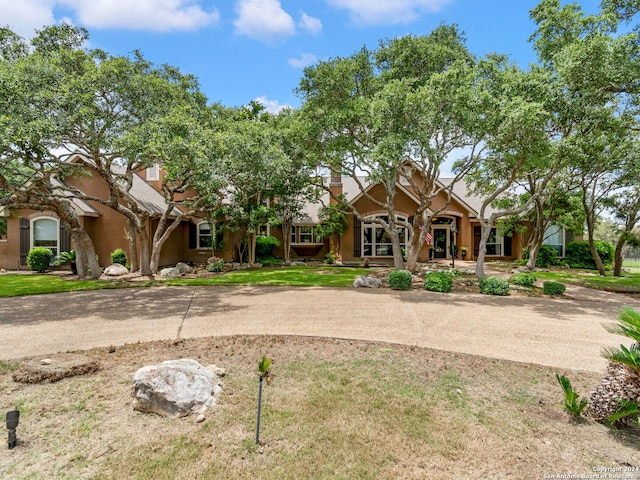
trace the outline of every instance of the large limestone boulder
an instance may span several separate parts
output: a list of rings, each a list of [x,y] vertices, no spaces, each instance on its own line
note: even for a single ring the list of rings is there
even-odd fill
[[[358,288],[362,287],[365,288],[378,288],[382,286],[382,281],[377,278],[369,276],[357,276],[353,283],[353,287]]]
[[[174,267],[169,267],[162,269],[160,272],[160,277],[163,278],[174,278],[179,277],[182,275],[178,269]]]
[[[181,262],[180,262],[176,264],[175,268],[182,274],[188,274],[193,273],[193,268],[188,265],[188,264]]]
[[[129,273],[129,270],[124,266],[120,264],[116,263],[113,264],[105,268],[104,272],[103,270],[103,275],[108,276],[120,276],[125,275]]]
[[[222,390],[222,384],[218,376],[195,360],[188,359],[166,361],[156,365],[142,367],[135,374],[133,380],[133,408],[139,411],[154,413],[170,418],[176,418],[188,415],[192,413],[203,414],[206,409],[216,404],[216,397]]]

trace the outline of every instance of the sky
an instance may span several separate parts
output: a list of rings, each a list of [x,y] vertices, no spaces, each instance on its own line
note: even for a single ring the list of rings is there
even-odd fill
[[[0,0],[0,25],[7,26],[27,40],[44,26],[65,22],[88,29],[90,35],[89,47],[102,49],[113,55],[127,55],[139,49],[147,59],[157,64],[169,64],[198,78],[203,92],[211,103],[218,102],[227,106],[240,106],[256,99],[274,113],[285,106],[298,107],[301,102],[294,91],[303,75],[303,68],[331,58],[349,56],[364,46],[374,50],[381,40],[408,35],[427,35],[440,24],[457,24],[466,35],[468,48],[478,57],[494,52],[507,54],[524,69],[537,60],[529,39],[535,28],[528,13],[537,4],[537,0],[211,0]],[[586,12],[596,12],[598,0],[579,0]]]

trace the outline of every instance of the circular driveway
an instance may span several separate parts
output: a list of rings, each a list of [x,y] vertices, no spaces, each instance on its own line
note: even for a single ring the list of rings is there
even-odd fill
[[[565,298],[494,297],[476,294],[442,294],[423,291],[398,292],[387,290],[281,287],[165,287],[94,291],[5,298],[0,301],[0,359],[5,360],[129,343],[168,339],[252,334],[319,336],[398,343],[568,369],[601,372],[607,362],[599,355],[603,346],[615,346],[627,340],[605,332],[602,323],[615,320],[617,312],[626,304],[640,309],[640,302],[627,297],[569,286]]]

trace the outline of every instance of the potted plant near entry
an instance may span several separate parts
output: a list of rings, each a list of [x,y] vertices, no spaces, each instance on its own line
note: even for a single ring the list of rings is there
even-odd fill
[[[461,258],[464,260],[466,260],[466,256],[468,251],[468,247],[464,246],[463,245],[460,249],[461,253]]]
[[[75,250],[72,250],[68,252],[62,252],[58,255],[53,263],[54,266],[61,266],[67,264],[69,264],[73,274],[77,274],[76,261],[76,255]]]

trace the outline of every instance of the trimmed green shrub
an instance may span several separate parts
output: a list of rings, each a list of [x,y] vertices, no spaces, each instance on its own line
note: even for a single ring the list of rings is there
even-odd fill
[[[479,289],[482,294],[490,295],[494,295],[505,296],[509,294],[509,283],[505,280],[501,278],[495,277],[486,277],[479,280]]]
[[[124,250],[120,248],[116,248],[110,255],[112,264],[116,263],[122,265],[122,266],[126,266],[127,262],[127,256]]]
[[[411,289],[412,285],[412,275],[410,271],[404,270],[395,270],[389,274],[387,279],[390,287],[395,290],[407,290]]]
[[[514,275],[509,278],[509,282],[516,285],[523,286],[531,286],[537,279],[533,274],[524,272],[520,273]]]
[[[564,293],[566,289],[565,285],[561,283],[553,281],[545,281],[543,284],[543,293],[550,295],[560,295]]]
[[[220,272],[223,270],[225,263],[223,259],[218,258],[215,260],[207,264],[206,269],[207,272]]]
[[[37,247],[32,249],[28,252],[27,259],[27,263],[29,267],[32,271],[40,272],[44,272],[49,268],[53,255],[52,251],[50,249],[42,247]]]
[[[586,241],[581,241],[568,244],[566,248],[566,261],[571,268],[597,269],[596,268],[595,262],[591,254],[589,243]],[[609,267],[613,262],[613,258],[615,249],[613,245],[607,242],[596,241],[595,243],[596,249],[604,265]]]
[[[549,245],[541,245],[541,246],[536,257],[536,267],[543,268],[559,265],[560,263],[557,250]]]
[[[431,272],[425,275],[423,287],[428,291],[441,292],[449,292],[452,290],[453,282],[452,278],[449,274],[442,272]]]
[[[281,244],[278,239],[272,236],[258,236],[256,239],[256,249],[255,253],[256,259],[259,263],[264,263],[259,260],[263,258],[273,257],[275,249]]]

